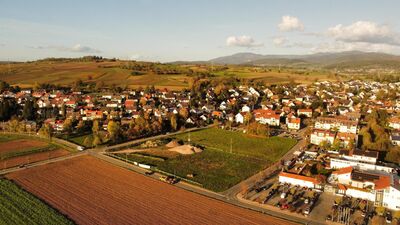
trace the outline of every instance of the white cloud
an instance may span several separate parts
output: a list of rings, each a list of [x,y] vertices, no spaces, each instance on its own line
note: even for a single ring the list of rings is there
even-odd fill
[[[340,24],[337,25],[328,29],[327,34],[331,37],[338,41],[349,42],[361,42],[375,44],[400,45],[400,36],[395,32],[387,25],[380,25],[374,22],[368,21],[358,21],[354,23],[347,26]]]
[[[288,40],[284,37],[277,37],[273,39],[273,44],[276,46],[282,46],[286,44]]]
[[[246,48],[262,46],[264,44],[260,43],[256,43],[254,39],[252,37],[245,35],[241,36],[231,36],[226,39],[226,45],[232,47],[248,47]]]
[[[80,45],[82,44],[77,44],[71,47],[59,46],[31,46],[30,48],[42,50],[49,49],[54,49],[60,51],[68,52],[83,53],[101,53],[101,51],[97,49],[91,47]]]
[[[397,52],[395,51],[400,49],[398,48],[400,47],[386,44],[361,42],[350,42],[337,41],[333,42],[327,42],[321,43],[312,48],[311,47],[311,52],[333,52],[354,51],[376,52],[381,52],[392,53]]]
[[[285,48],[309,48],[313,47],[313,45],[309,43],[299,42],[291,42],[285,37],[275,37],[272,41],[275,46]]]
[[[102,51],[86,46],[82,46],[81,44],[77,44],[71,48],[66,48],[65,50],[73,52],[88,53],[99,53]]]
[[[285,16],[283,16],[281,21],[278,25],[279,30],[282,31],[302,31],[304,30],[304,26],[302,22],[296,17],[295,17],[287,15]]]

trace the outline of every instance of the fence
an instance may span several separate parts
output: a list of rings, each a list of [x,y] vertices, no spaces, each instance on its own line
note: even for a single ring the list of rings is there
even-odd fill
[[[156,167],[152,166],[150,166],[150,170],[154,171],[167,176],[173,176],[179,178],[179,179],[192,184],[202,187],[202,184],[188,179],[183,177],[178,176],[174,174],[161,170]],[[115,155],[116,154],[109,153],[105,153],[105,155],[123,161],[132,165],[138,166],[139,167],[144,165],[146,164],[141,164],[137,162],[131,161],[129,159],[120,157]],[[145,167],[140,167],[142,168],[144,168]],[[145,165],[148,166],[150,165]]]

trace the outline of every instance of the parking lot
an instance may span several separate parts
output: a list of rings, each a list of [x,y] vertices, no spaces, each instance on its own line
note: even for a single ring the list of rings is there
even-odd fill
[[[245,196],[246,199],[271,206],[275,206],[277,210],[281,210],[301,216],[307,217],[313,220],[334,224],[350,224],[355,225],[382,224],[390,224],[394,225],[399,224],[397,219],[393,219],[391,213],[385,210],[379,212],[372,202],[360,199],[326,193],[320,191],[307,188],[280,183],[274,178],[263,183],[259,183],[252,187]]]
[[[250,200],[255,201],[261,204],[267,204],[276,207],[281,210],[285,210],[292,213],[296,213],[300,215],[309,216],[313,216],[313,211],[316,205],[320,205],[319,200],[321,193],[320,191],[314,190],[307,188],[298,186],[294,186],[289,184],[282,184],[277,182],[269,181],[271,182],[262,185],[258,185],[254,188],[246,195],[246,198]]]
[[[334,197],[333,204],[331,204],[330,214],[326,217],[326,221],[335,222],[345,224],[363,225],[374,224],[399,224],[398,220],[393,219],[392,212],[386,210],[382,207],[375,208],[373,202],[369,201],[351,197],[345,196],[338,196],[330,195]]]

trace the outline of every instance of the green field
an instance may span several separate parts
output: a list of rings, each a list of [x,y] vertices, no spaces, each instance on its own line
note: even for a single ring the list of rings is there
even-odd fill
[[[1,192],[0,197],[0,224],[5,225],[16,224],[21,225],[25,224],[30,225],[38,225],[55,224],[59,225],[66,224],[74,224],[74,223],[40,200],[35,197],[29,193],[23,190],[16,185],[12,182],[8,180],[4,179],[0,179],[0,188]]]
[[[0,134],[0,142],[5,142],[15,140],[20,138],[14,135],[10,135]]]
[[[275,161],[282,157],[288,150],[296,144],[296,141],[292,139],[279,137],[264,138],[256,137],[250,137],[247,135],[239,132],[235,132],[213,128],[211,129],[206,129],[190,133],[190,138],[192,143],[204,146],[210,149],[220,150],[222,151],[231,152],[231,140],[232,142],[232,153],[260,159],[265,159],[271,162]],[[189,134],[187,133],[176,136],[176,138],[184,141],[188,141]]]
[[[189,155],[180,155],[174,158],[166,159],[155,157],[144,156],[140,154],[128,154],[128,160],[151,165],[156,167],[160,170],[176,175],[180,177],[185,177],[189,174],[194,174],[195,176],[190,180],[192,180],[201,184],[206,188],[217,192],[226,190],[236,184],[261,170],[270,164],[267,160],[255,160],[251,158],[227,153],[220,151],[210,149],[206,149],[205,151],[199,154]],[[126,158],[125,154],[117,154],[120,158]]]
[[[154,152],[150,153],[116,154],[120,158],[126,158],[130,161],[151,165],[162,171],[174,174],[180,177],[186,178],[188,174],[195,174],[191,180],[201,184],[206,188],[218,192],[226,190],[243,180],[269,166],[272,162],[276,161],[286,153],[297,141],[285,138],[274,137],[270,138],[261,138],[249,137],[241,133],[212,128],[194,132],[191,133],[191,144],[204,146],[205,150],[201,153],[190,155],[167,156],[169,154],[159,154],[168,150],[159,150],[158,154]],[[178,139],[187,140],[188,134],[184,134],[174,137]],[[232,137],[232,154],[230,150],[230,140]]]

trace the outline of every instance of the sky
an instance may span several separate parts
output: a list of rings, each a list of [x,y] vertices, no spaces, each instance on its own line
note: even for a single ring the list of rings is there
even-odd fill
[[[52,0],[0,0],[0,61],[24,61],[50,57],[78,57],[86,55],[96,55],[112,58],[167,62],[181,60],[205,60],[241,52],[250,52],[262,54],[309,54],[321,52],[334,52],[358,50],[400,54],[400,0],[274,0],[119,0],[70,0],[66,1]]]

